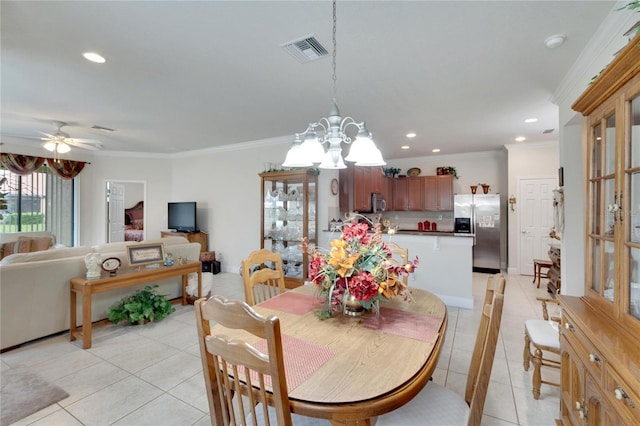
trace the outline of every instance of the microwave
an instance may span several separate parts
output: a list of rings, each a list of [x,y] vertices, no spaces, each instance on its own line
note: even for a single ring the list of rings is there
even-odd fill
[[[371,196],[371,212],[373,213],[384,212],[386,209],[386,201],[382,193],[372,193]]]

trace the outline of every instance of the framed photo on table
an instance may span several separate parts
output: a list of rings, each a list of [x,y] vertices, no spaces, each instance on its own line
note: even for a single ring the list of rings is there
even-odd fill
[[[127,246],[127,258],[130,266],[141,266],[159,263],[163,263],[165,260],[165,252],[163,243],[157,243],[155,244],[142,244]]]

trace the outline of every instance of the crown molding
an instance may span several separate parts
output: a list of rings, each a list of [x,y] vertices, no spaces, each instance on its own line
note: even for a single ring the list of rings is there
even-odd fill
[[[618,10],[626,5],[629,1],[617,1],[587,44],[550,98],[551,102],[557,105],[567,103],[572,104],[586,89],[593,78],[613,60],[616,53],[628,44],[629,40],[623,34],[638,21],[638,15],[632,10]]]

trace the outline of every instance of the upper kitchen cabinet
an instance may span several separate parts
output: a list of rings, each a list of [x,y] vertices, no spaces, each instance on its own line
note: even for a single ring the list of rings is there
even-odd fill
[[[428,176],[424,177],[424,209],[428,211],[448,211],[453,210],[453,175],[438,175],[436,176]]]
[[[351,162],[346,168],[339,171],[340,189],[340,196],[339,200],[341,212],[348,212],[354,211],[363,212],[368,212],[372,211],[371,198],[372,193],[381,193],[384,199],[390,200],[391,196],[389,191],[391,187],[389,182],[390,178],[384,176],[381,167],[365,167],[355,166]]]
[[[408,205],[408,210],[413,211],[420,211],[424,210],[424,177],[407,177]]]
[[[404,177],[400,177],[391,180],[392,182],[392,203],[390,206],[390,210],[399,211],[408,211],[408,178]]]

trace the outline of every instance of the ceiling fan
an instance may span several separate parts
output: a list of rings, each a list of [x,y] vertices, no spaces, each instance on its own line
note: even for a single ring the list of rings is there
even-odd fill
[[[57,127],[56,133],[51,134],[40,132],[47,137],[39,138],[44,141],[41,145],[48,151],[59,153],[66,153],[71,150],[71,146],[84,149],[94,150],[98,150],[103,147],[100,141],[92,139],[88,139],[72,138],[60,129],[68,124],[60,121],[54,121],[54,123]]]

